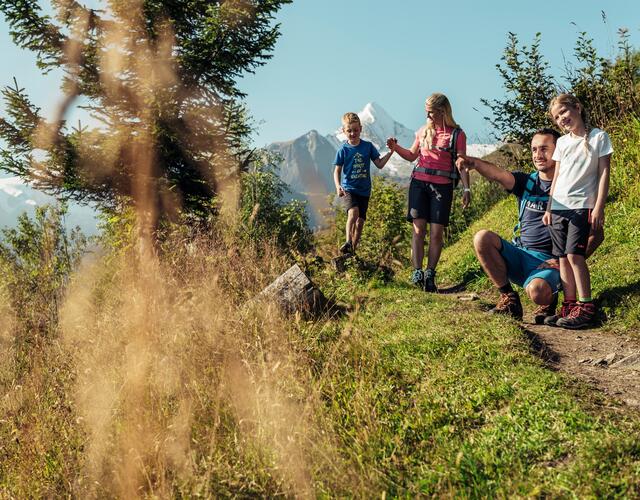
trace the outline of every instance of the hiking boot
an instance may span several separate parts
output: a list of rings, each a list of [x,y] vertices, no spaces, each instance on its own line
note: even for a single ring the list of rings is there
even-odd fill
[[[414,270],[411,277],[411,283],[416,286],[422,289],[424,286],[424,273],[422,269],[414,269]]]
[[[353,252],[354,252],[352,243],[350,241],[346,241],[339,249],[342,254],[353,254]]]
[[[591,302],[579,302],[572,309],[567,317],[560,318],[556,323],[557,326],[568,329],[580,329],[593,325],[596,311],[595,303]]]
[[[540,305],[534,312],[534,323],[538,325],[544,324],[545,320],[549,317],[555,316],[558,302],[558,293],[553,294],[551,303],[547,305]]]
[[[435,278],[436,274],[435,270],[429,268],[424,271],[424,291],[431,293],[438,293],[437,287],[435,283]]]
[[[547,316],[549,317],[544,318],[543,323],[548,326],[558,326],[557,323],[561,318],[567,318],[571,311],[578,303],[574,301],[569,302],[563,301],[560,311],[552,316]]]
[[[508,293],[501,293],[499,300],[495,307],[489,310],[489,313],[494,314],[501,314],[510,316],[518,320],[522,320],[523,315],[523,311],[519,296],[517,292],[513,291]]]

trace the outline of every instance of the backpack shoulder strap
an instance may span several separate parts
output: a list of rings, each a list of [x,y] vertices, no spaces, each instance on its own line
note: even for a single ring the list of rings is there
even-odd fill
[[[456,166],[457,154],[457,143],[458,137],[461,131],[460,127],[455,127],[451,134],[449,147],[452,164],[451,177],[454,181],[454,187],[457,186],[459,179],[459,174]]]
[[[518,219],[513,231],[514,235],[512,240],[515,242],[519,241],[519,236],[522,219],[526,205],[526,202],[532,197],[532,193],[536,182],[538,178],[539,172],[537,171],[530,174],[527,179],[524,189],[523,193],[520,199]]]

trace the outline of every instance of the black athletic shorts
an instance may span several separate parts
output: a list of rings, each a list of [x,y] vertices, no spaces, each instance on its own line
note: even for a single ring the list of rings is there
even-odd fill
[[[345,190],[345,194],[342,199],[343,201],[343,205],[346,211],[349,211],[351,208],[356,207],[359,209],[359,214],[357,218],[366,219],[366,217],[370,196],[365,196],[359,195]]]
[[[453,184],[436,184],[412,178],[409,187],[409,200],[407,217],[407,221],[411,222],[415,219],[425,219],[430,223],[435,223],[447,226],[449,222],[453,196]]]
[[[588,239],[591,227],[591,209],[578,209],[574,210],[552,210],[552,223],[550,227],[550,231],[553,247],[553,255],[556,257],[563,257],[569,254],[585,256]]]

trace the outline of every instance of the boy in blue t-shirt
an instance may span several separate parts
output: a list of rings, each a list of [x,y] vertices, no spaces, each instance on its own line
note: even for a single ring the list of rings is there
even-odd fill
[[[342,118],[342,128],[348,140],[338,150],[334,164],[334,180],[338,197],[342,198],[347,213],[346,232],[346,241],[339,250],[346,255],[354,253],[360,239],[365,221],[371,190],[370,164],[372,160],[378,169],[382,169],[393,153],[393,149],[381,158],[379,152],[371,142],[359,139],[362,129],[360,119],[356,113],[348,112]]]

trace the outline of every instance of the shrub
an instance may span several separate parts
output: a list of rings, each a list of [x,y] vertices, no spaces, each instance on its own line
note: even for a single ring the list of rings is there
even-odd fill
[[[25,212],[19,216],[17,228],[6,228],[2,230],[3,239],[0,243],[0,270],[10,305],[16,319],[16,338],[18,346],[30,342],[37,336],[46,337],[55,334],[58,323],[58,309],[70,274],[79,262],[86,245],[86,239],[77,227],[68,234],[63,221],[67,210],[66,205],[52,206],[48,205],[36,208],[33,220]]]
[[[312,234],[308,226],[308,215],[306,211],[306,203],[299,200],[284,201],[285,196],[289,191],[288,187],[278,176],[275,156],[263,150],[253,162],[249,170],[241,174],[240,189],[240,223],[239,227],[243,240],[255,244],[271,239],[282,249],[304,253],[312,247]]]

